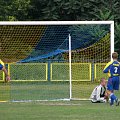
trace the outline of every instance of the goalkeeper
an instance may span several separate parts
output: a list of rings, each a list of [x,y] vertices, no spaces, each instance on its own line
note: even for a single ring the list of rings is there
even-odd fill
[[[5,74],[6,77],[5,82],[9,82],[10,80],[10,76],[9,76],[7,71],[5,67],[3,62],[2,62],[0,58],[0,70],[2,70]]]
[[[100,85],[96,87],[95,88],[92,93],[90,97],[92,103],[103,103],[108,101],[108,96],[106,92],[106,82],[105,78],[101,78],[100,83]]]

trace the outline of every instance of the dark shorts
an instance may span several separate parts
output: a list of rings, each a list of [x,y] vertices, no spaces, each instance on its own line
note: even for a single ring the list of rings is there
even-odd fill
[[[3,66],[4,65],[0,64],[0,70],[2,70]]]
[[[107,86],[107,90],[111,91],[115,90],[119,90],[119,76],[114,76],[116,77],[109,78],[108,81]]]

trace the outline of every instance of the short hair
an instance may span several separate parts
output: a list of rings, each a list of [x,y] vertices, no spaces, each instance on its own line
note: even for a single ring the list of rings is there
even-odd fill
[[[118,54],[119,53],[116,52],[112,53],[112,57],[113,59],[117,59],[118,58]]]
[[[107,80],[105,78],[101,78],[100,81],[100,83],[104,81],[105,80]]]

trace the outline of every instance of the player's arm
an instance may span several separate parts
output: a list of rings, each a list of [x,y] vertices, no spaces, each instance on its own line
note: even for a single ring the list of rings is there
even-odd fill
[[[90,99],[94,99],[94,98],[96,91],[97,88],[95,88],[92,92],[92,93],[90,97]]]
[[[3,66],[2,70],[5,74],[6,79],[5,82],[8,82],[10,79],[10,77],[5,67]]]
[[[120,77],[120,62],[119,64],[118,73]]]
[[[104,68],[103,72],[105,73],[109,73],[110,67],[110,65],[113,63],[111,62],[107,63],[107,64]]]
[[[1,62],[0,65],[0,70],[2,70],[5,74],[5,78],[6,76],[5,82],[8,82],[10,79],[10,77],[5,67],[3,62]]]
[[[7,71],[5,67],[3,66],[2,70],[5,74],[6,77],[9,76]]]

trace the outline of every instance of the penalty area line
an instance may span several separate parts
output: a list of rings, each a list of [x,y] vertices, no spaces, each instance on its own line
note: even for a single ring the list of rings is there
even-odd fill
[[[53,102],[51,101],[57,101],[55,102],[60,101],[70,101],[70,99],[66,99],[68,98],[64,99],[58,99],[46,100],[13,100],[9,102],[48,102],[46,101],[51,102],[49,101]]]

